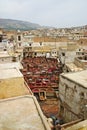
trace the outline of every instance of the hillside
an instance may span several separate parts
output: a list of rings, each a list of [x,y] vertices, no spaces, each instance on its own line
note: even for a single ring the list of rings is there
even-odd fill
[[[41,26],[38,24],[33,23],[24,21],[17,20],[7,19],[1,19],[0,17],[0,28],[3,28],[9,30],[19,30],[17,29],[24,30],[28,30],[40,28]]]

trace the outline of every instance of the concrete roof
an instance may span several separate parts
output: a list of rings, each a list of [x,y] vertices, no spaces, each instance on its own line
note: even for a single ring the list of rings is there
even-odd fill
[[[66,66],[73,72],[84,70],[82,68],[77,66],[73,63],[66,63]]]
[[[71,80],[72,81],[77,83],[78,84],[79,84],[84,87],[87,88],[87,70],[84,70],[82,71],[70,73],[67,73],[63,74],[65,73],[61,74],[61,75],[66,78]]]
[[[0,58],[5,57],[12,57],[6,52],[2,51],[1,53],[0,51]]]
[[[20,130],[18,129],[23,130],[51,130],[47,122],[45,117],[42,112],[38,103],[35,97],[33,96],[22,96],[20,97],[12,98],[10,99],[0,100],[0,130]]]
[[[85,120],[83,121],[78,123],[72,126],[65,129],[66,130],[87,130],[87,120]]]
[[[23,67],[20,62],[13,62],[9,63],[0,63],[0,69],[7,69],[14,68],[23,69]]]
[[[7,79],[12,78],[23,77],[22,73],[16,68],[11,68],[13,69],[0,69],[0,79]]]

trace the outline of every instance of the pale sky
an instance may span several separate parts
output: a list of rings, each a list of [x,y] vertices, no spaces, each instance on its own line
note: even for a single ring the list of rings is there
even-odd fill
[[[62,27],[67,27],[78,26],[87,25],[87,0],[0,0],[0,18],[13,19],[27,21],[34,23],[36,23],[42,25],[55,27],[59,28]]]

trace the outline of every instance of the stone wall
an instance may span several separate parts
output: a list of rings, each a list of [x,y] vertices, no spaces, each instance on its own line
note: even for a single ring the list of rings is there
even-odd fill
[[[66,122],[69,121],[75,120],[81,118],[79,117],[84,118],[84,109],[87,102],[87,89],[82,86],[81,86],[78,84],[74,82],[69,80],[70,79],[67,79],[62,76],[60,76],[59,89],[59,97],[60,95],[62,109],[64,109],[62,113]],[[61,111],[61,106],[60,108],[60,113]]]

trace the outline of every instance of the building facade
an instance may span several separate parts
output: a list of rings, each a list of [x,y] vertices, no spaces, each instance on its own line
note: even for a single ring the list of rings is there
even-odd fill
[[[61,74],[59,84],[59,88],[60,104],[60,115],[61,113],[64,118],[65,122],[76,120],[80,118],[82,119],[86,119],[87,117],[87,70],[83,70],[85,71],[81,71],[72,73]]]

